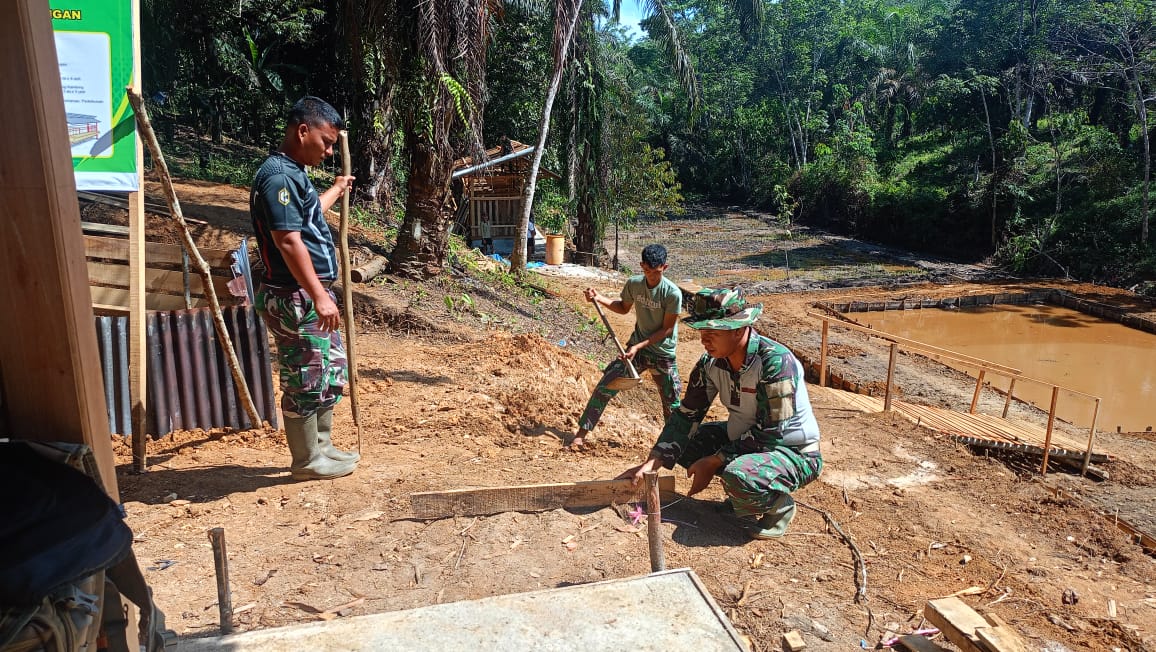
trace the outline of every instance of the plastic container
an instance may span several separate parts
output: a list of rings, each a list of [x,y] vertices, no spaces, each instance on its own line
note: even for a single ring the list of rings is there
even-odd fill
[[[564,254],[565,236],[549,234],[546,237],[546,243],[545,262],[549,265],[561,265],[564,259]]]

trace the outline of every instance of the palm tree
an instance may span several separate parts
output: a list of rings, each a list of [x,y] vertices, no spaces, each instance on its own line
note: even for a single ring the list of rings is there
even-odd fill
[[[570,173],[578,172],[577,182],[571,177],[571,186],[578,200],[576,245],[579,251],[592,251],[606,222],[606,215],[599,215],[599,205],[605,203],[604,192],[607,160],[601,117],[606,97],[603,71],[597,62],[602,45],[596,25],[597,19],[609,17],[617,24],[621,15],[621,0],[613,0],[583,5],[581,0],[559,3],[555,13],[555,43],[556,53],[554,79],[559,80],[565,68],[581,60],[586,63],[572,70],[570,93],[572,122],[567,159],[572,162]],[[698,84],[692,61],[681,40],[674,15],[663,0],[638,0],[647,20],[650,35],[665,52],[692,106],[697,107],[700,100]],[[556,89],[552,83],[548,101],[544,108],[539,137],[540,146],[531,167],[530,181],[526,186],[518,232],[526,233],[536,187],[535,182],[553,106],[552,100]],[[764,14],[763,0],[730,0],[730,5],[738,17],[743,34],[749,38],[761,27]],[[511,262],[513,269],[523,269],[525,261],[516,248]],[[572,33],[573,42],[559,40],[558,35]],[[570,27],[575,16],[582,21],[578,28]],[[580,75],[588,76],[583,83],[576,82]]]
[[[428,277],[440,273],[448,251],[450,180],[455,152],[462,148],[481,153],[482,114],[478,107],[484,95],[486,54],[492,20],[500,16],[505,4],[500,0],[425,0],[416,3],[393,0],[351,0],[345,16],[346,37],[353,55],[356,86],[353,90],[355,145],[360,167],[371,166],[368,179],[375,194],[388,189],[384,173],[397,139],[402,141],[402,159],[407,164],[405,213],[391,260],[395,272],[414,277]]]

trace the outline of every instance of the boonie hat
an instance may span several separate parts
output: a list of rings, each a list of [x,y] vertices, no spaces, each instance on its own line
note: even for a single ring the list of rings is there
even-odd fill
[[[689,316],[683,319],[683,323],[694,329],[735,330],[753,324],[759,317],[763,309],[762,304],[748,305],[742,288],[729,289],[725,288],[718,289],[704,288],[693,294],[688,303]]]

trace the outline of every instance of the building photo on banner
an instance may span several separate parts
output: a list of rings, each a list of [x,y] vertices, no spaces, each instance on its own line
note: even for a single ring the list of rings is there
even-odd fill
[[[127,0],[52,0],[51,12],[77,189],[128,192],[139,190],[139,180],[135,162],[136,135],[134,119],[125,89],[133,80],[133,19],[131,2]]]

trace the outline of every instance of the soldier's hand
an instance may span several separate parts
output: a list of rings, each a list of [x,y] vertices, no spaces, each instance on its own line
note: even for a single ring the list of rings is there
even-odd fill
[[[688,497],[696,494],[707,488],[717,472],[723,465],[723,460],[717,455],[710,455],[700,459],[694,463],[688,468],[687,473],[688,478],[692,478],[692,484],[687,494]]]
[[[660,460],[653,458],[649,458],[645,463],[629,468],[614,479],[631,479],[632,485],[637,486],[644,477],[645,473],[652,471],[660,464]]]
[[[355,178],[356,177],[352,176],[338,176],[335,178],[334,187],[340,188],[340,193],[343,194],[349,192],[352,188]]]
[[[340,312],[336,304],[327,294],[314,301],[315,312],[317,312],[319,325],[322,331],[335,331],[339,329],[340,325]]]

